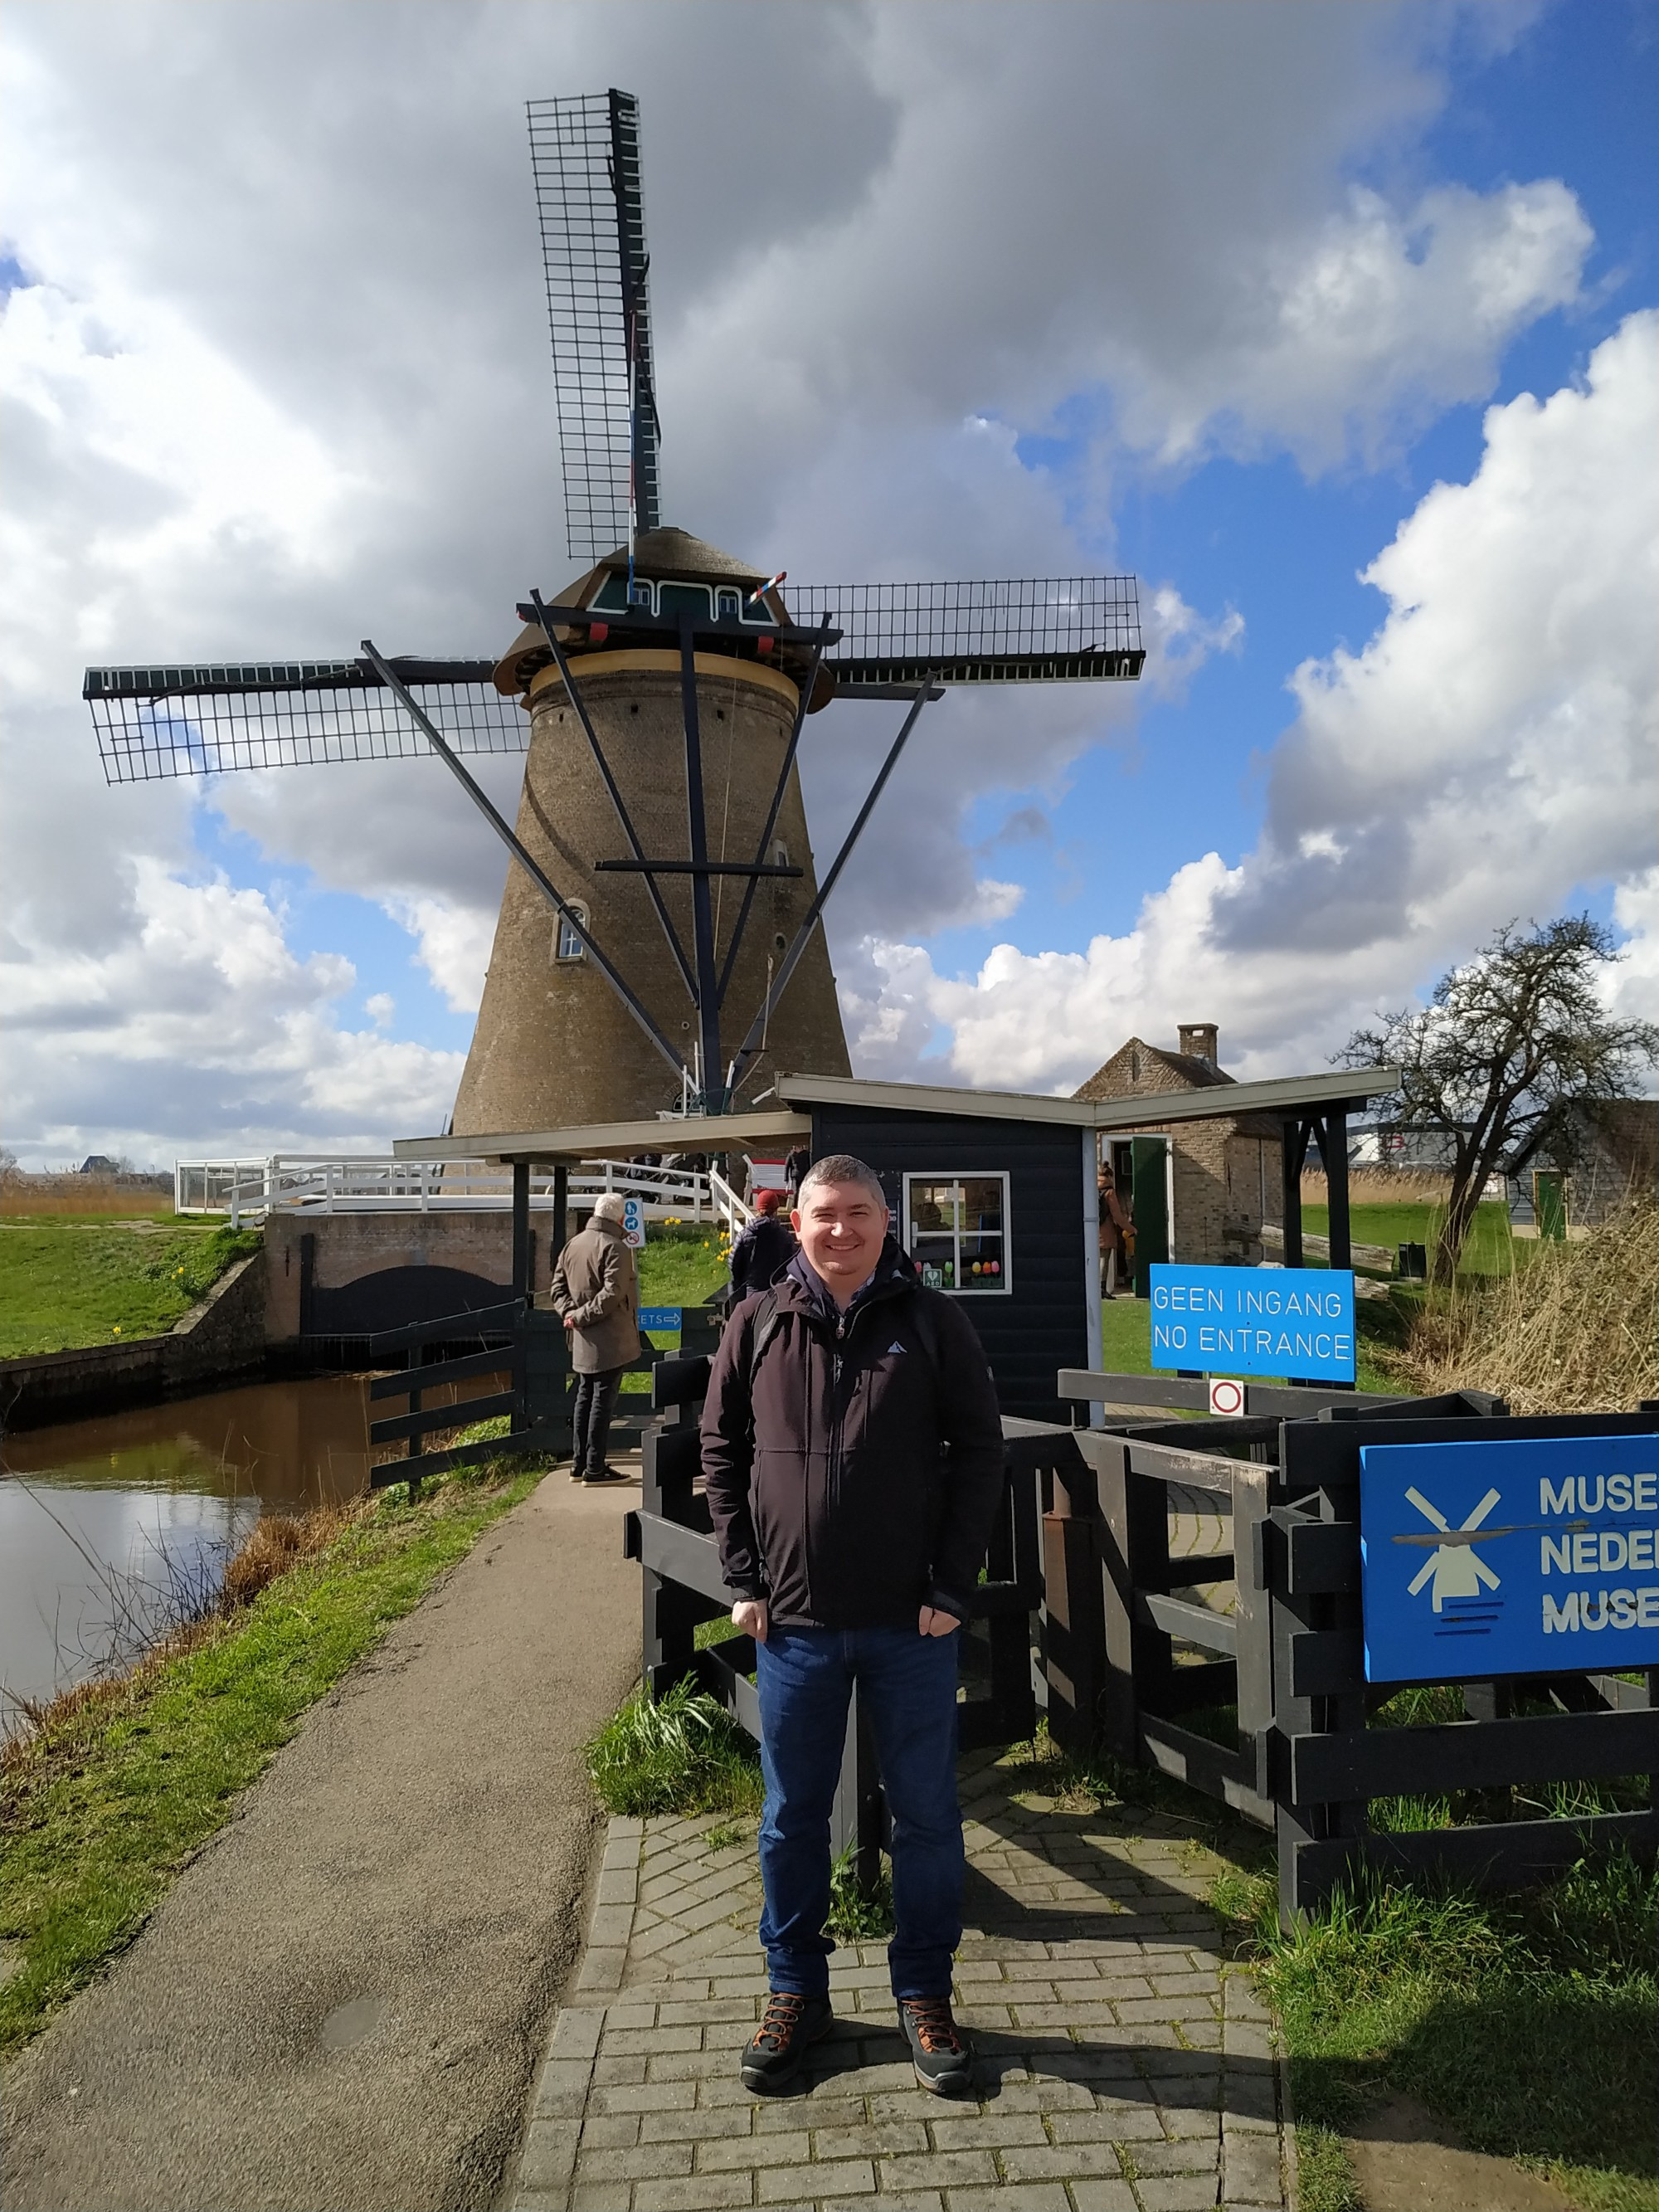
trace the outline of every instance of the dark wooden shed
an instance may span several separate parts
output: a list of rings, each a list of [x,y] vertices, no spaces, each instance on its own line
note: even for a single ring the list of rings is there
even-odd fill
[[[961,1297],[986,1348],[1005,1413],[1052,1421],[1066,1418],[1054,1391],[1057,1368],[1071,1362],[1097,1368],[1101,1352],[1093,1107],[1063,1099],[804,1076],[785,1076],[777,1086],[785,1103],[811,1115],[812,1158],[848,1152],[864,1160],[882,1178],[898,1237],[939,1286]]]

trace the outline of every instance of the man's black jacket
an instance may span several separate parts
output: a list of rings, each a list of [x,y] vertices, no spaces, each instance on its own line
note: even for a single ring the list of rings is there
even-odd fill
[[[730,1262],[733,1310],[742,1296],[766,1288],[796,1253],[796,1241],[788,1223],[775,1216],[759,1215],[745,1227],[732,1247]]]
[[[872,1280],[842,1316],[799,1260],[772,1289],[776,1317],[750,1385],[759,1296],[747,1298],[732,1313],[714,1360],[702,1425],[702,1465],[726,1582],[743,1596],[764,1597],[777,1626],[846,1628],[912,1626],[924,1603],[966,1616],[1004,1485],[1002,1437],[994,1388],[977,1334],[953,1299],[921,1287],[915,1268],[890,1237]]]

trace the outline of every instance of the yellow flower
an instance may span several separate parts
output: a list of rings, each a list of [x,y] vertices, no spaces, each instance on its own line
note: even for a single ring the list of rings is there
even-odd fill
[[[112,1326],[115,1334],[121,1334],[121,1324],[113,1324]]]

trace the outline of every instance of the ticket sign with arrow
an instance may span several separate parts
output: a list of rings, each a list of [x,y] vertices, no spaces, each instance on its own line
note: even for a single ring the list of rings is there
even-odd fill
[[[1366,1679],[1382,1682],[1486,1679],[1507,1674],[1620,1670],[1659,1665],[1659,1435],[1624,1435],[1495,1442],[1361,1447],[1360,1518]]]

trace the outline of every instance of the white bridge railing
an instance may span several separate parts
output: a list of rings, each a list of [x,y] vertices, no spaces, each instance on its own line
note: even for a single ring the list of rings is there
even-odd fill
[[[470,1159],[409,1161],[389,1157],[278,1155],[262,1160],[179,1163],[175,1165],[175,1211],[180,1214],[226,1215],[234,1226],[275,1211],[334,1213],[510,1210],[512,1201],[512,1170]],[[639,1197],[646,1219],[718,1221],[734,1234],[753,1217],[753,1207],[720,1173],[595,1158],[568,1175],[568,1205],[584,1212],[604,1192]],[[551,1173],[531,1176],[532,1212],[550,1212],[555,1202]]]

